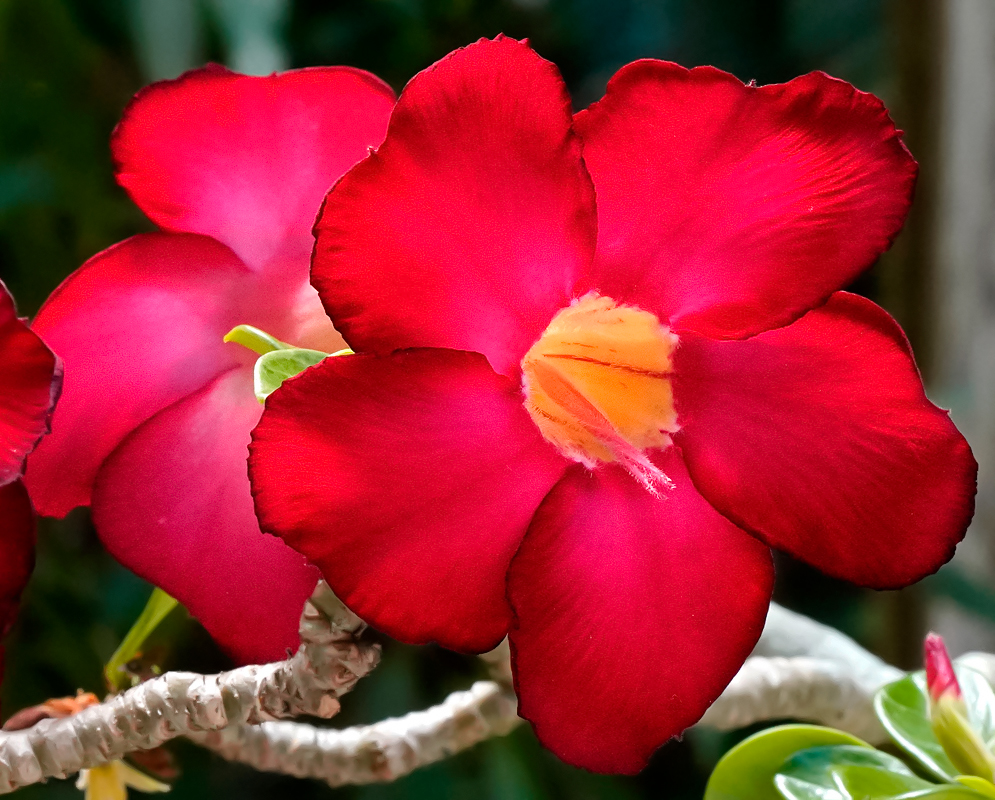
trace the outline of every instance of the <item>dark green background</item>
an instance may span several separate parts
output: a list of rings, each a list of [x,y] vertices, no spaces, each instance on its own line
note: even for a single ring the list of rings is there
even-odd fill
[[[713,64],[760,83],[781,81],[820,68],[886,98],[929,177],[931,134],[922,122],[933,101],[920,73],[930,57],[929,3],[912,0],[559,0],[511,3],[489,0],[297,0],[284,31],[292,65],[349,64],[372,70],[399,89],[413,74],[456,47],[499,32],[530,39],[537,50],[560,66],[579,107],[598,98],[612,72],[626,62],[644,56],[672,59],[686,65]],[[134,43],[131,4],[125,0],[0,0],[0,276],[17,296],[23,314],[33,313],[51,290],[88,257],[122,238],[151,227],[114,182],[106,142],[128,97],[145,82]],[[83,511],[64,521],[41,524],[38,570],[27,593],[21,619],[8,641],[9,665],[2,696],[4,713],[80,688],[101,691],[101,667],[141,609],[150,588],[115,564],[102,550]],[[700,731],[663,748],[642,776],[609,779],[566,767],[538,746],[526,727],[391,785],[336,790],[336,797],[489,798],[699,798],[710,767],[733,738]],[[788,604],[842,627],[890,659],[910,663],[915,657],[922,590],[876,596],[822,577],[799,565],[780,561],[778,597]],[[431,648],[409,648],[386,642],[383,664],[346,701],[341,723],[367,722],[437,702],[481,673],[475,661]],[[174,746],[184,772],[173,793],[178,798],[328,796],[331,790],[313,783],[254,773],[182,744]],[[919,351],[929,347],[921,306],[923,266],[917,248],[929,231],[914,224],[888,259],[856,288],[885,304],[904,323]],[[176,642],[168,662],[198,671],[224,668],[225,661],[195,622],[174,617],[168,625]],[[978,612],[991,611],[992,597],[965,584],[952,572],[931,587],[958,597]],[[205,56],[225,61],[221,22],[204,8]],[[80,797],[69,781],[23,790],[23,797]],[[928,184],[919,201],[929,203]]]

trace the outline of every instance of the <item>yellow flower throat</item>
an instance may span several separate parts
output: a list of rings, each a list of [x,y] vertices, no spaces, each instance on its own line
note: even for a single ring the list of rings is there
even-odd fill
[[[645,451],[670,446],[670,435],[678,430],[671,380],[673,353],[679,339],[651,313],[636,308],[618,305],[613,299],[591,292],[560,311],[522,361],[526,407],[545,439],[553,444],[566,456],[591,468],[600,462],[619,462],[650,491],[658,494],[660,486],[672,486],[668,478],[651,461]]]

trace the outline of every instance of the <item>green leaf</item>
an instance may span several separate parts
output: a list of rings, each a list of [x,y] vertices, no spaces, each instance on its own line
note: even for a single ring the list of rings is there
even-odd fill
[[[916,681],[914,675],[909,675],[882,688],[875,697],[874,705],[877,716],[893,740],[905,751],[919,762],[932,775],[941,780],[952,781],[959,771],[953,766],[933,732],[928,714],[928,698],[922,685]]]
[[[801,724],[788,724],[762,731],[746,739],[727,752],[719,762],[708,781],[703,800],[782,800],[775,787],[774,776],[788,758],[800,751],[823,745],[851,745],[868,748],[867,744],[845,732],[820,726]]]
[[[264,331],[249,325],[238,325],[226,334],[223,338],[224,342],[235,342],[260,355],[279,350],[291,349],[290,345],[279,340]]]
[[[292,348],[273,351],[260,356],[255,363],[254,372],[254,390],[260,404],[287,379],[322,361],[328,354],[316,350]]]
[[[940,780],[952,781],[960,774],[950,761],[934,733],[930,722],[925,673],[920,671],[883,687],[875,697],[875,710],[884,727],[899,746],[922,764],[926,770]],[[985,678],[980,673],[958,664],[955,669],[962,691],[970,720],[985,742],[991,742],[995,734],[995,694]]]
[[[909,798],[928,798],[932,800],[977,800],[986,796],[963,784],[933,784],[917,776],[898,758],[870,748],[841,745],[813,748],[799,752],[787,761],[775,777],[775,783],[780,794],[788,800],[894,800]]]
[[[141,614],[115,652],[105,666],[104,673],[109,686],[114,690],[130,688],[131,683],[129,675],[124,668],[140,651],[147,639],[164,619],[178,606],[178,601],[156,587]]]

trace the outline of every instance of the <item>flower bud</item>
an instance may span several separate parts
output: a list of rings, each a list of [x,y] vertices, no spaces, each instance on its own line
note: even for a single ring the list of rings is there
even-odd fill
[[[989,781],[995,780],[995,758],[971,723],[968,715],[967,708],[948,653],[941,637],[931,632],[926,638],[924,647],[930,720],[935,735],[954,767],[963,774],[981,777]]]
[[[926,637],[924,644],[925,663],[927,686],[931,703],[935,703],[941,697],[948,694],[962,700],[962,692],[956,677],[950,657],[941,636],[930,632]]]

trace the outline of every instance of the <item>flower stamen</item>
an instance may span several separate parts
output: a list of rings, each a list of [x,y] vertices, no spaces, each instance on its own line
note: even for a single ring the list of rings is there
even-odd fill
[[[670,437],[678,428],[670,378],[672,371],[671,357],[678,338],[652,314],[637,308],[619,305],[612,299],[592,292],[560,311],[522,361],[526,407],[544,437],[569,458],[592,468],[600,462],[619,462],[648,490],[657,495],[661,487],[674,488],[669,478],[653,464],[645,450],[665,448],[672,443]]]

